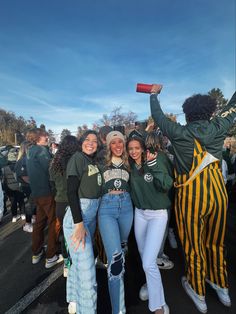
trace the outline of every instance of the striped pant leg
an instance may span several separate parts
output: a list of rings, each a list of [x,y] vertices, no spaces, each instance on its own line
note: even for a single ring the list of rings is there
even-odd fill
[[[209,194],[205,182],[207,182],[207,173],[203,172],[191,182],[189,184],[178,189],[175,202],[175,207],[176,219],[179,236],[183,249],[185,257],[187,278],[190,285],[198,295],[205,295],[206,258],[205,239],[205,217],[210,209]]]
[[[224,243],[226,224],[226,215],[227,211],[228,199],[226,190],[221,173],[217,170],[213,170],[209,172],[211,177],[212,187],[212,201],[213,205],[212,210],[208,217],[206,225],[206,235],[207,233],[206,242],[207,271],[207,278],[218,286],[222,288],[228,288],[227,269],[226,271],[225,248]]]

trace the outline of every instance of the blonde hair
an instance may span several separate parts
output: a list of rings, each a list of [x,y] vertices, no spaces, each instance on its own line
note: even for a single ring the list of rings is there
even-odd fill
[[[107,145],[106,151],[105,162],[106,166],[111,166],[112,162],[112,152],[110,148],[110,144],[108,147]],[[125,142],[122,143],[124,144],[123,151],[121,157],[122,160],[127,169],[129,169],[128,155],[126,149]]]
[[[25,141],[21,143],[17,158],[17,160],[19,160],[25,155],[26,155],[28,150],[31,145],[32,144],[28,141]]]

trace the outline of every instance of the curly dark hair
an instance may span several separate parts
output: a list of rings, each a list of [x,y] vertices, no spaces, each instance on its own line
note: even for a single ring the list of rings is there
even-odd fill
[[[50,168],[54,173],[58,173],[62,175],[65,173],[67,164],[70,158],[75,152],[80,150],[80,147],[78,139],[74,136],[70,135],[67,135],[62,141],[59,145],[58,149],[51,163]]]
[[[183,110],[184,114],[185,112],[187,122],[190,122],[198,120],[210,120],[210,119],[216,108],[217,103],[215,99],[208,95],[206,95],[196,94],[186,99],[182,106]]]

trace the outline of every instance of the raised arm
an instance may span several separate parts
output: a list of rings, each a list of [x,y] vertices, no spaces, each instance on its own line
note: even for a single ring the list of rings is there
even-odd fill
[[[162,88],[162,85],[153,84],[153,86],[150,93],[151,93],[150,100],[151,114],[154,120],[163,133],[171,140],[174,140],[175,137],[179,137],[181,135],[182,131],[182,126],[179,124],[170,120],[170,119],[166,117],[160,106],[160,104],[157,98],[157,94],[159,94]]]

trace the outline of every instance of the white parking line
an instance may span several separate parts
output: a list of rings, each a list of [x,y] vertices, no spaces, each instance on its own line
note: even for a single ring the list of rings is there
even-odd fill
[[[46,279],[33,289],[26,295],[17,302],[13,307],[8,310],[5,314],[17,314],[21,313],[43,293],[48,287],[52,284],[62,275],[63,269],[63,265],[61,265],[55,269]]]

